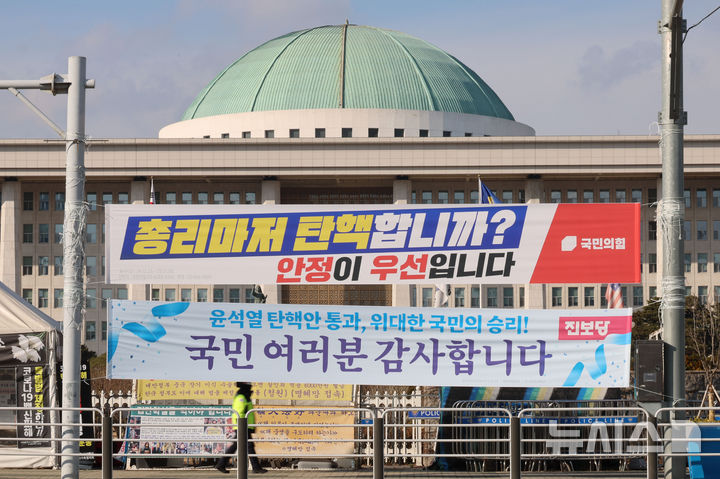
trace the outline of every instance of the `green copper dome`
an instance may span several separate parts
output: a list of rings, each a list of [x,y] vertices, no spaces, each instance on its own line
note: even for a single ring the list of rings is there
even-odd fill
[[[358,25],[340,25],[319,27],[290,33],[269,41],[247,53],[224,70],[198,95],[183,116],[183,120],[226,114],[260,111],[334,108],[420,110],[482,115],[512,120],[513,116],[492,89],[474,72],[454,57],[422,40],[400,32]]]

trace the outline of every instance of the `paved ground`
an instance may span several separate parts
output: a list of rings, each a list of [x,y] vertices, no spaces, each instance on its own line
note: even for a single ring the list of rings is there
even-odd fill
[[[124,470],[113,470],[113,478],[122,479],[217,479],[222,478],[235,479],[237,470],[232,469],[230,474],[223,474],[213,469],[203,468],[189,469],[167,469],[139,470],[132,471]],[[262,475],[248,474],[248,478],[277,479],[281,478],[298,479],[373,479],[372,469],[348,470],[304,470],[276,469]],[[404,467],[400,468],[386,467],[384,476],[389,479],[450,479],[457,478],[464,479],[475,478],[504,479],[509,477],[509,473],[484,473],[457,471],[430,471],[419,468]],[[621,472],[569,472],[523,473],[523,478],[542,479],[557,479],[559,475],[568,478],[589,479],[632,479],[645,477],[645,471]],[[0,479],[61,479],[60,470],[42,469],[0,469]],[[99,470],[80,470],[80,479],[101,479],[103,473]]]

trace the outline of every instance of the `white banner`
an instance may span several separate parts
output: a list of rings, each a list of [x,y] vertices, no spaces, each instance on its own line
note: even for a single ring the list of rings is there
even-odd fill
[[[590,204],[472,205],[106,205],[106,223],[108,233],[106,242],[107,282],[114,283],[229,284],[315,284],[478,283],[505,284],[540,283],[632,283],[640,281],[640,204]]]
[[[108,377],[141,379],[273,381],[295,383],[421,385],[498,387],[625,387],[629,385],[630,336],[632,313],[630,309],[594,310],[549,310],[392,308],[388,307],[285,305],[238,303],[172,303],[113,300],[109,309]]]

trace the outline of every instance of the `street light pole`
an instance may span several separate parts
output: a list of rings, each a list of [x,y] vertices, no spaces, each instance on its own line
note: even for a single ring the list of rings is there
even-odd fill
[[[660,144],[662,159],[662,198],[658,209],[661,231],[663,263],[662,280],[662,297],[660,312],[663,327],[665,380],[664,385],[664,397],[666,406],[674,405],[676,401],[685,399],[685,328],[684,319],[685,301],[684,248],[682,235],[684,218],[683,129],[687,119],[683,107],[683,84],[682,35],[684,31],[684,22],[682,18],[682,0],[662,0],[662,16],[659,27],[662,45],[662,109],[659,119],[661,138]],[[682,456],[667,456],[664,469],[666,478],[682,479],[685,475],[686,458]],[[684,419],[677,415],[672,419]]]
[[[63,238],[64,299],[63,344],[62,418],[61,447],[62,456],[61,467],[61,479],[77,479],[79,475],[78,461],[79,441],[79,408],[80,358],[80,331],[83,317],[84,301],[84,249],[87,207],[84,202],[85,169],[84,164],[85,136],[85,88],[94,88],[94,80],[86,80],[86,57],[73,56],[68,59],[68,71],[66,75],[50,74],[38,80],[20,80],[0,81],[0,89],[8,89],[25,103],[57,132],[62,133],[46,116],[19,94],[18,89],[35,89],[68,95],[67,120],[67,130],[63,135],[66,141],[66,196]]]

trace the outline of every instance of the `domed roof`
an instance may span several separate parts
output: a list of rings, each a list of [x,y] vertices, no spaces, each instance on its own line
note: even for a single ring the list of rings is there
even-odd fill
[[[338,108],[420,110],[474,114],[514,120],[513,116],[492,89],[473,71],[451,55],[418,38],[399,32],[371,27],[347,25],[323,26],[290,33],[269,41],[250,51],[221,72],[195,99],[183,116],[183,120],[219,115],[259,111]]]

